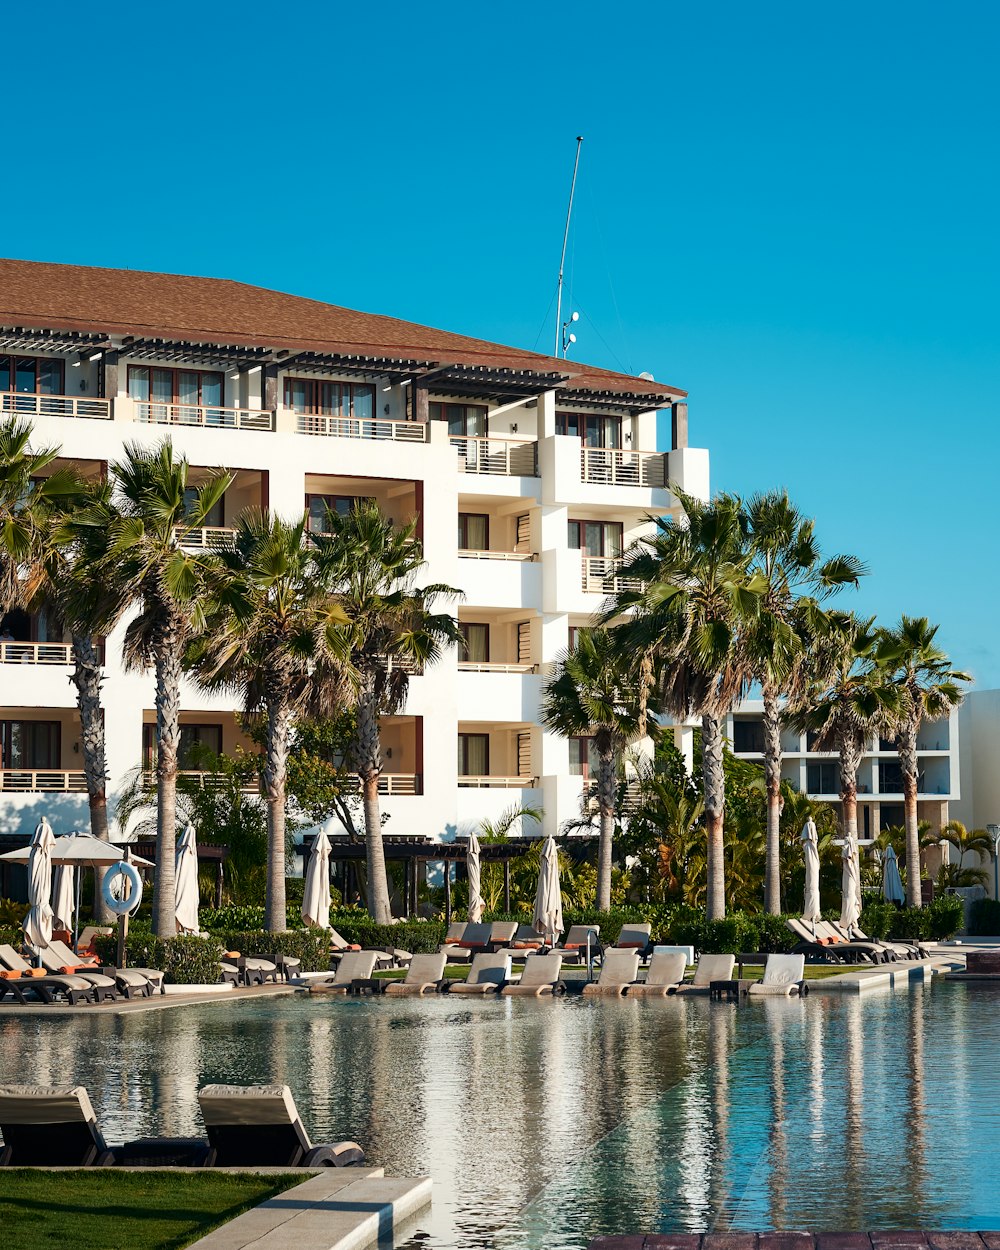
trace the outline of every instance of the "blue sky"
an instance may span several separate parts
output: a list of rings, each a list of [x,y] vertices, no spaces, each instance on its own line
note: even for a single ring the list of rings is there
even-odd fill
[[[575,134],[585,137],[567,271],[571,306],[580,309],[578,359],[653,375],[691,391],[691,442],[711,448],[715,487],[747,492],[783,485],[816,521],[825,549],[857,552],[872,570],[852,604],[889,622],[905,612],[941,622],[940,641],[982,686],[1000,685],[996,556],[1000,279],[997,148],[1000,9],[990,3],[682,4],[611,6],[580,1],[560,6],[245,4],[138,6],[98,22],[61,3],[45,10],[57,38],[5,63],[5,97],[10,111],[6,194],[0,200],[0,253],[20,257],[226,276],[540,350],[551,350],[552,302]]]

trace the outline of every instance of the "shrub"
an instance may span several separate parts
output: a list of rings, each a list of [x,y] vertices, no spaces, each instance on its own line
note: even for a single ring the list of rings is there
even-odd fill
[[[217,931],[214,935],[223,945],[226,950],[238,951],[244,956],[263,955],[274,953],[300,958],[302,971],[325,971],[329,969],[330,942],[327,931],[313,928],[292,930],[274,934],[259,930],[243,931],[233,930]]]
[[[144,926],[131,927],[126,939],[126,966],[155,968],[164,971],[164,981],[168,984],[212,984],[220,980],[220,961],[224,947],[217,939],[186,935],[163,939],[154,937]],[[112,964],[116,963],[118,942],[117,933],[95,938],[95,949],[102,962]]]
[[[993,936],[1000,935],[1000,902],[994,899],[983,898],[974,901],[971,906],[968,933],[974,936]]]
[[[861,930],[874,941],[883,941],[888,937],[900,913],[898,908],[892,903],[882,900],[874,900],[869,902],[863,907],[859,922]]]
[[[415,953],[435,952],[443,942],[446,930],[443,922],[418,919],[404,920],[394,924],[382,925],[376,924],[365,910],[358,908],[347,908],[331,914],[331,924],[346,941],[366,947],[397,947]]]
[[[0,928],[7,929],[20,927],[29,910],[28,904],[4,898],[0,900]]]
[[[934,940],[946,940],[962,929],[964,924],[964,903],[960,896],[944,894],[939,896],[923,911],[928,918],[929,929],[928,936]]]

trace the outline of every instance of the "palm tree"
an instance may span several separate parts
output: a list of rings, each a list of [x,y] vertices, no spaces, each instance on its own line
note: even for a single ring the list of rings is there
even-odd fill
[[[335,594],[349,621],[343,628],[357,682],[357,735],[352,754],[362,789],[366,837],[368,910],[379,924],[392,920],[382,840],[378,787],[383,766],[379,717],[397,712],[406,702],[410,667],[424,668],[439,659],[445,647],[462,639],[457,621],[450,614],[433,611],[434,603],[442,597],[456,598],[460,592],[443,584],[414,589],[413,580],[424,563],[421,544],[416,535],[416,520],[397,529],[373,501],[357,502],[347,515],[328,514],[327,533],[313,533],[318,577],[328,593]]]
[[[619,760],[623,751],[644,734],[645,724],[640,706],[638,673],[635,666],[622,659],[629,653],[621,648],[621,639],[610,629],[580,629],[573,649],[562,655],[544,691],[541,715],[544,726],[564,737],[592,737],[598,760],[597,795],[600,824],[598,852],[596,905],[599,910],[610,910],[616,787]]]
[[[781,914],[780,822],[781,812],[781,705],[784,699],[795,699],[800,692],[804,678],[810,624],[819,610],[819,601],[846,584],[856,585],[866,570],[855,557],[843,554],[823,561],[814,533],[814,524],[794,506],[784,490],[753,496],[747,503],[752,558],[751,569],[759,573],[766,588],[761,595],[759,610],[744,639],[763,698],[764,767],[767,802],[767,831],[765,861],[765,912]]]
[[[656,518],[656,533],[639,540],[628,553],[618,574],[621,584],[636,587],[615,593],[602,612],[606,622],[624,614],[629,618],[621,627],[623,648],[643,657],[661,698],[663,710],[677,718],[700,717],[707,862],[707,918],[723,918],[726,907],[724,845],[725,778],[723,768],[723,719],[748,688],[753,672],[742,639],[759,608],[760,598],[766,588],[762,575],[750,571],[751,552],[745,511],[738,497],[721,494],[706,504],[672,487],[684,510],[679,520]]]
[[[956,863],[942,863],[939,875],[939,884],[943,887],[967,887],[985,884],[989,875],[978,864],[983,857],[989,857],[993,851],[993,842],[988,832],[982,829],[970,830],[959,820],[951,820],[942,827],[939,833],[926,833],[921,841],[925,847],[939,846],[942,842],[947,844],[958,854]],[[965,857],[970,854],[977,856],[977,867],[964,866]]]
[[[237,691],[248,716],[264,716],[264,783],[267,811],[268,842],[265,926],[272,933],[287,928],[285,890],[287,848],[286,833],[286,790],[289,738],[293,719],[304,715],[329,716],[341,710],[352,695],[341,628],[348,620],[339,605],[321,590],[312,549],[305,544],[305,520],[291,524],[254,508],[243,513],[236,524],[233,549],[218,552],[218,566],[209,577],[211,596],[204,633],[192,642],[188,659],[199,680],[208,687]]]
[[[544,815],[543,809],[516,803],[507,807],[496,818],[484,818],[480,820],[478,837],[481,844],[509,842],[513,830],[519,826],[523,829],[524,820],[540,825]],[[481,893],[486,914],[497,911],[504,894],[504,875],[500,863],[487,861],[481,865]],[[531,857],[540,862],[542,844],[540,840],[527,849],[520,860]],[[445,864],[445,870],[450,872],[450,864]]]
[[[894,730],[903,783],[907,862],[912,868],[907,874],[906,893],[908,907],[922,906],[919,851],[920,841],[917,810],[918,778],[917,738],[922,723],[946,718],[964,699],[962,684],[973,680],[968,674],[952,668],[948,655],[934,643],[938,626],[931,626],[927,619],[903,616],[894,628],[882,631],[879,650],[882,661],[893,668],[895,681],[905,696]]]
[[[92,505],[76,524],[106,531],[106,553],[92,572],[101,595],[96,619],[114,622],[131,606],[137,609],[126,630],[122,653],[127,667],[143,670],[154,668],[156,685],[157,803],[157,840],[153,908],[153,933],[160,937],[175,935],[174,870],[181,672],[186,647],[204,626],[204,590],[207,572],[217,558],[213,554],[185,549],[188,532],[203,527],[233,479],[229,472],[215,472],[198,488],[189,488],[189,465],[185,457],[176,458],[168,438],[151,449],[137,443],[125,445],[123,459],[110,466],[114,503]]]

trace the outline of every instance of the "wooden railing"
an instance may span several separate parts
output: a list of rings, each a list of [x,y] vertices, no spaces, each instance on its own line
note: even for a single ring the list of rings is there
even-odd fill
[[[178,777],[193,782],[203,789],[227,789],[231,783],[229,778],[221,774],[196,770],[178,770]],[[151,767],[147,765],[143,770],[143,780],[146,785],[155,785],[157,781],[157,774],[155,765]],[[260,793],[260,785],[257,778],[250,778],[241,787],[242,793],[255,794]]]
[[[92,418],[108,420],[111,416],[111,405],[109,399],[13,392],[0,393],[0,411],[4,414]]]
[[[459,549],[458,554],[459,558],[513,561],[518,562],[532,561],[536,559],[535,554],[530,552]]]
[[[451,436],[450,443],[458,452],[458,467],[460,472],[475,474],[515,476],[538,476],[537,443],[533,441],[482,437]]]
[[[643,584],[639,579],[617,576],[616,571],[623,564],[620,558],[584,556],[582,560],[582,588],[587,593],[598,593],[609,594],[621,591],[634,591],[642,589]]]
[[[410,796],[422,794],[422,774],[407,774],[383,772],[378,778],[378,791],[380,795],[399,796]],[[345,784],[344,788],[355,794],[360,788],[360,781],[356,776],[352,776]]]
[[[581,477],[584,482],[599,484],[660,488],[665,487],[665,458],[663,453],[585,447],[581,448]]]
[[[5,769],[0,772],[0,792],[72,792],[77,793],[86,791],[86,779],[84,771],[62,770],[13,770]]]
[[[230,549],[234,546],[235,530],[229,527],[206,526],[186,529],[175,529],[175,535],[180,546],[196,550],[209,550]]]
[[[73,663],[73,649],[71,644],[57,643],[3,642],[0,646],[0,663],[13,664],[26,664],[69,665]]]
[[[460,775],[458,779],[458,787],[463,788],[535,788],[538,780],[532,776],[504,776],[490,775],[486,776]]]
[[[269,431],[274,430],[274,414],[270,411],[236,408],[196,406],[191,405],[137,401],[135,405],[136,419],[140,422],[158,424],[192,426],[225,429],[243,429]]]
[[[297,418],[297,429],[298,433],[344,438],[375,440],[389,440],[422,443],[426,441],[426,423],[372,418],[344,418],[321,414],[308,414],[298,413]]]
[[[518,674],[535,673],[537,666],[529,663],[477,662],[460,660],[458,664],[459,671],[487,673],[503,673]]]

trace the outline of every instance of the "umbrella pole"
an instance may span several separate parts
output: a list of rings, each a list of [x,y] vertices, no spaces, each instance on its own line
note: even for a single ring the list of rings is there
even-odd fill
[[[74,869],[75,877],[75,904],[74,919],[73,942],[73,949],[78,952],[79,926],[79,916],[81,904],[81,894],[82,872],[81,868]]]

